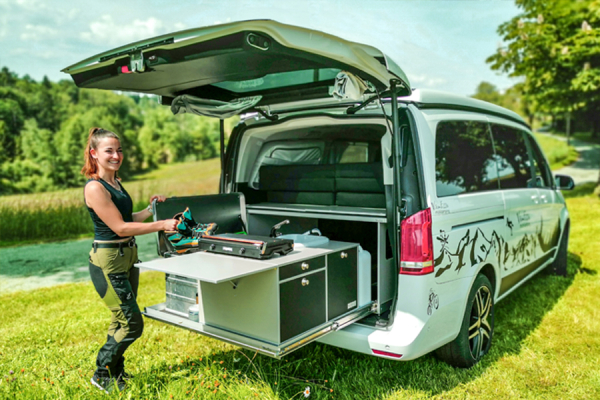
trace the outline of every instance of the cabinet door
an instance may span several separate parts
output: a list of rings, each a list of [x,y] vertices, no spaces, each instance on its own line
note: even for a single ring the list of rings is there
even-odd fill
[[[325,293],[325,270],[311,274],[303,276],[280,284],[280,342],[284,342],[289,339],[305,332],[321,324],[326,322]]]
[[[357,307],[357,263],[358,259],[356,247],[327,255],[328,313],[328,320],[331,320]]]

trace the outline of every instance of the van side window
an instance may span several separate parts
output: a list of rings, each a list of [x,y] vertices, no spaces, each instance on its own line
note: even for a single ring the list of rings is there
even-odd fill
[[[551,179],[551,174],[539,147],[535,141],[529,138],[529,143],[533,151],[532,150],[536,187],[550,188],[552,180]]]
[[[525,140],[524,133],[517,129],[499,124],[492,124],[491,127],[494,144],[494,148],[497,155],[498,164],[498,171],[501,189],[522,188],[526,188],[536,186],[532,178],[530,161]]]
[[[354,142],[352,143],[347,143],[347,147],[343,151],[340,158],[339,163],[365,163],[369,161],[369,148],[368,143],[360,142]]]
[[[329,164],[361,163],[368,163],[379,162],[381,159],[381,146],[379,142],[355,141],[346,141],[336,140],[331,143],[329,158]]]
[[[436,135],[436,191],[438,197],[442,197],[466,193],[498,189],[496,162],[487,122],[473,121],[442,121],[437,124]]]

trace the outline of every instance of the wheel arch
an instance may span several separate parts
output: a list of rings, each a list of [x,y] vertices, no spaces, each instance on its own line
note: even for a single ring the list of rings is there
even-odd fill
[[[491,284],[494,291],[494,301],[496,296],[497,290],[497,285],[499,281],[496,270],[492,264],[488,263],[481,268],[478,273],[483,275],[487,277]],[[474,283],[477,276],[477,274],[472,282]]]

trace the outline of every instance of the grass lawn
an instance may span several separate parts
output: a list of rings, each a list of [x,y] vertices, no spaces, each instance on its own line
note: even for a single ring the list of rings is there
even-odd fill
[[[568,206],[572,217],[568,277],[539,275],[497,305],[496,328],[492,349],[482,362],[470,370],[453,369],[430,355],[409,362],[396,362],[363,355],[320,344],[311,344],[279,361],[148,319],[143,336],[127,351],[127,367],[134,377],[125,393],[106,396],[89,384],[97,351],[105,339],[109,315],[90,283],[75,283],[0,296],[0,398],[35,399],[163,399],[246,398],[275,399],[304,398],[301,392],[308,386],[311,391],[310,399],[417,399],[421,398],[464,399],[542,398],[547,399],[596,399],[600,398],[600,297],[600,240],[600,200],[591,194],[594,185],[586,185],[568,193]],[[141,275],[139,303],[143,307],[164,301],[164,274],[148,272]]]
[[[573,146],[567,146],[566,142],[560,140],[544,134],[534,134],[548,161],[552,170],[556,170],[574,163],[578,158],[578,154],[576,150]]]

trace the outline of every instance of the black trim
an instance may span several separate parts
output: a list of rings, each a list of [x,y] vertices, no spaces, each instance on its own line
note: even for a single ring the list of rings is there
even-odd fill
[[[452,226],[451,230],[452,229],[457,229],[476,224],[498,220],[503,220],[505,216],[498,216],[496,217],[487,218],[483,219],[474,221],[467,223]]]
[[[412,139],[412,144],[414,153],[417,172],[417,180],[419,188],[419,197],[420,203],[418,206],[419,210],[425,210],[427,202],[424,183],[425,181],[423,171],[423,160],[415,118],[408,106],[404,104],[400,104],[398,107],[405,108],[408,122]]]
[[[500,296],[516,285],[550,259],[556,251],[550,251],[539,259],[531,263],[517,271],[509,275],[502,278],[501,281],[499,293]]]
[[[506,114],[501,113],[488,110],[481,108],[469,106],[441,103],[432,103],[410,102],[410,104],[414,104],[417,108],[422,109],[440,109],[453,110],[473,112],[481,113],[498,117],[512,121],[524,126],[530,130],[532,129],[528,124],[523,121],[519,119]]]

